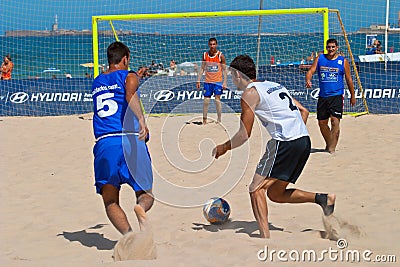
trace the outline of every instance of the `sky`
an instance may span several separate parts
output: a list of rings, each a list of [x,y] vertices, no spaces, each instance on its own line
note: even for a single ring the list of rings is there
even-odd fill
[[[218,1],[204,0],[148,0],[144,1],[132,0],[62,0],[0,0],[0,8],[2,15],[0,19],[0,35],[4,35],[6,30],[50,30],[57,14],[60,29],[74,29],[78,30],[91,29],[91,16],[95,15],[114,14],[156,13],[211,11],[242,10],[252,10],[259,9],[262,1],[262,9],[270,9],[310,7],[327,7],[333,9],[339,9],[347,31],[355,31],[362,27],[368,27],[372,24],[385,24],[386,4],[387,0],[377,0],[373,1],[357,0],[267,0],[222,0]],[[400,8],[400,0],[390,0],[390,16],[389,23],[397,25]]]

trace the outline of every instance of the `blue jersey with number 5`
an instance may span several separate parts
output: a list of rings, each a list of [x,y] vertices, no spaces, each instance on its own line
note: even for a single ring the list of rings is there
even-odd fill
[[[129,72],[125,70],[120,70],[105,74],[100,74],[94,81],[92,85],[92,94],[94,110],[93,121],[93,128],[95,137],[98,138],[107,134],[122,133],[127,129],[124,129],[124,119],[128,105],[125,94],[125,84],[126,78]],[[128,131],[133,132],[138,132],[138,123],[133,123],[132,128]]]

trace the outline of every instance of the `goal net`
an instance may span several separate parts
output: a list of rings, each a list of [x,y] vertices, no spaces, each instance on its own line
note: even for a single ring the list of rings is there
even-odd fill
[[[313,88],[308,90],[304,86],[304,77],[307,66],[298,67],[301,61],[311,57],[311,52],[323,51],[326,35],[339,40],[340,49],[351,63],[351,69],[357,97],[357,107],[350,107],[348,99],[345,100],[345,111],[358,114],[367,110],[371,113],[400,113],[400,38],[399,1],[391,1],[388,10],[385,1],[365,2],[345,0],[341,1],[294,0],[286,1],[255,1],[251,0],[231,1],[181,1],[179,6],[168,0],[154,0],[138,5],[136,1],[77,1],[35,1],[31,3],[23,3],[13,0],[0,2],[0,10],[4,10],[0,20],[0,57],[10,55],[14,65],[11,81],[0,81],[0,116],[48,116],[85,113],[92,112],[91,85],[95,73],[106,67],[105,50],[108,44],[117,38],[127,43],[132,51],[131,68],[136,70],[141,65],[149,66],[153,60],[157,65],[161,62],[166,70],[172,58],[180,65],[177,73],[190,74],[194,64],[200,62],[202,53],[208,50],[207,42],[210,37],[218,38],[219,50],[223,52],[229,64],[236,55],[247,53],[257,62],[259,78],[277,81],[286,86],[311,112],[315,112],[318,83],[314,74]],[[202,93],[194,89],[188,76],[173,75],[166,83],[151,79],[146,80],[148,84],[142,88],[143,100],[149,110],[149,98],[155,99],[145,92],[151,83],[166,84],[178,92],[179,100],[192,99],[201,102]],[[156,106],[147,112],[161,113],[173,110],[178,112],[173,101],[157,101]],[[236,112],[239,95],[230,89],[223,97],[223,101]],[[374,39],[381,42],[383,54],[366,55]],[[271,12],[270,14],[243,14],[239,16],[226,13],[247,10]],[[94,51],[92,32],[92,16],[96,19],[98,37]],[[164,100],[171,96],[166,90],[156,94],[156,99]],[[180,112],[192,112],[192,106],[198,108],[197,102],[188,104],[188,109],[181,107]],[[335,9],[339,9],[344,23],[340,23]],[[306,13],[304,7],[313,8],[319,12]],[[119,14],[138,14],[138,16],[127,18]],[[328,7],[327,22],[324,13],[322,6]],[[347,33],[348,46],[344,37],[343,26]],[[276,10],[285,10],[295,12],[285,14]],[[366,104],[362,100],[361,88],[363,88]],[[201,11],[197,16],[184,16]],[[356,69],[360,78],[360,83],[356,80]],[[94,67],[96,56],[99,66]],[[215,107],[211,102],[210,113]],[[165,73],[158,78],[169,77]],[[98,15],[115,15],[111,17]],[[181,17],[172,14],[183,14]]]
[[[225,55],[227,66],[237,55],[246,54],[253,58],[257,66],[258,78],[277,82],[287,87],[290,93],[311,111],[315,111],[319,90],[317,74],[313,78],[313,88],[309,89],[305,88],[305,74],[317,54],[324,52],[325,42],[329,37],[338,39],[341,46],[340,51],[353,63],[350,45],[344,34],[344,27],[336,15],[329,12],[328,8],[302,8],[296,9],[232,11],[152,14],[107,15],[93,17],[93,44],[95,71],[96,76],[98,67],[107,64],[106,50],[110,43],[117,40],[126,43],[131,48],[131,67],[134,71],[143,66],[149,67],[149,73],[141,86],[142,102],[147,113],[202,113],[202,90],[196,90],[196,81],[203,53],[208,50],[208,41],[212,36],[218,40],[218,49]],[[350,93],[345,89],[345,113],[360,114],[367,112],[367,104],[363,97],[362,86],[354,64],[352,72],[357,98],[357,103],[353,108],[349,102]],[[240,112],[240,94],[232,83],[228,71],[228,88],[221,97],[225,112]],[[215,107],[210,104],[210,112],[215,112]],[[169,65],[172,60],[176,63],[176,68]]]

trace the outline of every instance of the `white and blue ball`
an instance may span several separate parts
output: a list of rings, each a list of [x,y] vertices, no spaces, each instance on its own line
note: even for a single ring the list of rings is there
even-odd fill
[[[204,216],[207,220],[208,221],[213,224],[220,224],[225,223],[228,219],[230,215],[231,210],[229,205],[227,201],[223,199],[218,197],[215,197],[210,199],[204,204],[203,208],[203,212]]]

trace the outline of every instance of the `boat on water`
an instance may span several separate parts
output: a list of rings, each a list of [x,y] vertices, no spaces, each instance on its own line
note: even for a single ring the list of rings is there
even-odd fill
[[[360,62],[376,62],[395,61],[399,61],[400,63],[400,52],[395,52],[397,53],[378,54],[366,55],[358,55]]]
[[[50,77],[54,79],[57,78],[72,78],[72,75],[69,73],[65,71],[54,67],[44,69],[41,73],[41,75],[39,74],[34,78],[50,78]]]

